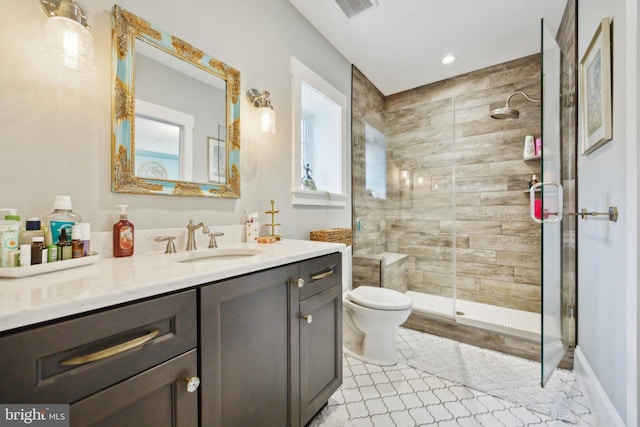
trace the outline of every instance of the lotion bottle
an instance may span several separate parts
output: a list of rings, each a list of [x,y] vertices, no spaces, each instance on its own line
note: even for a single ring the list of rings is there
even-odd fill
[[[128,219],[126,211],[127,205],[117,205],[121,210],[120,219],[113,227],[113,257],[125,257],[133,255],[134,251],[134,226]]]
[[[19,241],[20,219],[17,213],[17,209],[1,209],[5,212],[4,219],[0,221],[0,267],[11,267],[11,261],[10,252],[15,251],[19,249]]]

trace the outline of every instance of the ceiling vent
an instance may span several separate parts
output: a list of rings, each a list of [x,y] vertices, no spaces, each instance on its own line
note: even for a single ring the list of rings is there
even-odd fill
[[[346,16],[350,18],[364,11],[377,5],[376,0],[335,0],[338,5],[346,15]]]

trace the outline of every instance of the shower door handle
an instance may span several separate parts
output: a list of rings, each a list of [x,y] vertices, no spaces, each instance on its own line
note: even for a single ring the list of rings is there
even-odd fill
[[[533,185],[529,190],[530,196],[530,215],[533,221],[537,223],[555,223],[561,221],[563,217],[563,188],[561,184],[554,182],[541,182]],[[544,212],[540,212],[540,219],[536,215],[535,209],[536,201],[536,190],[540,190],[544,198],[543,186],[550,186],[556,188],[556,212],[550,212],[546,210]],[[552,215],[556,218],[549,219],[547,218]]]

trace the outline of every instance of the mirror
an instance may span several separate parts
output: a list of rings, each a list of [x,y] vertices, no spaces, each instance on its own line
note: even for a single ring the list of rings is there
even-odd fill
[[[113,115],[112,132],[112,188],[114,192],[148,194],[235,198],[240,198],[240,173],[239,162],[240,140],[240,72],[182,40],[155,28],[151,24],[116,5],[112,10],[114,79],[112,106]]]

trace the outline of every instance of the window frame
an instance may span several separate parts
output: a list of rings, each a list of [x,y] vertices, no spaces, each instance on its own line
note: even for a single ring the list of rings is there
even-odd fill
[[[291,56],[292,102],[292,143],[293,147],[292,182],[292,205],[336,207],[347,207],[349,199],[348,190],[348,152],[347,127],[348,97],[296,58]],[[325,191],[313,191],[301,189],[302,172],[303,168],[302,161],[302,104],[302,82],[327,97],[341,107],[340,141],[341,173],[341,193],[336,193]]]

